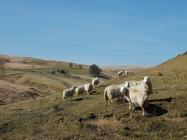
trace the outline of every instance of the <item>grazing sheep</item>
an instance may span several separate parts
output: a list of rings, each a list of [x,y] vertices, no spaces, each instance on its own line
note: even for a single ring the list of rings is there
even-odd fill
[[[127,98],[129,96],[125,94],[128,94],[127,84],[122,84],[120,85],[111,85],[105,88],[104,93],[104,100],[106,101],[106,105],[110,103],[112,103],[114,98],[123,99],[123,97]],[[128,101],[130,100],[128,99],[127,99]]]
[[[124,74],[125,73],[127,76],[129,74],[128,70],[125,70]]]
[[[120,77],[122,76],[124,72],[123,71],[119,71],[118,74],[119,78]]]
[[[100,82],[98,77],[97,77],[93,79],[92,80],[92,84],[94,87],[98,85]]]
[[[63,98],[65,101],[68,97],[70,100],[73,96],[75,92],[76,86],[72,86],[71,88],[67,89],[66,88],[63,92]]]
[[[90,83],[86,83],[85,85],[84,83],[84,88],[87,94],[88,96],[89,94],[93,89],[94,88],[92,84]]]
[[[83,85],[82,86],[78,86],[75,90],[75,92],[77,96],[84,95],[85,91],[86,92]]]
[[[128,88],[128,94],[124,95],[128,97],[125,98],[130,102],[131,102],[129,108],[133,110],[134,108],[138,106],[141,107],[141,108],[143,112],[143,116],[146,115],[146,111],[147,107],[148,99],[150,95],[151,93],[152,95],[152,84],[149,77],[147,76],[146,75],[142,81],[133,82],[132,84],[129,83],[130,86]]]

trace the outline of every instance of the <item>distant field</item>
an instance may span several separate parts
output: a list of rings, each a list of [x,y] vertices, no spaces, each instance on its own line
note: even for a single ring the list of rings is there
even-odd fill
[[[13,69],[7,68],[0,82],[0,87],[5,87],[4,85],[12,89],[14,88],[19,89],[19,86],[14,86],[17,84],[24,87],[20,89],[28,89],[32,88],[36,89],[39,96],[35,98],[30,97],[21,101],[20,100],[0,106],[0,139],[50,139],[128,139],[142,139],[149,140],[166,139],[183,140],[187,139],[187,54],[183,54],[164,63],[156,67],[138,70],[132,74],[125,76],[119,78],[113,70],[106,69],[103,71],[114,77],[110,80],[102,79],[101,83],[91,95],[78,97],[74,97],[72,101],[68,101],[65,103],[62,99],[62,90],[65,88],[70,86],[75,83],[80,84],[88,82],[93,78],[88,75],[88,66],[81,69],[77,67],[69,68],[67,64],[53,64],[49,67],[22,69]],[[142,117],[142,112],[138,109],[128,112],[128,103],[116,102],[109,106],[105,106],[105,103],[103,99],[103,91],[105,87],[111,84],[120,84],[130,80],[141,80],[146,75],[150,75],[153,85],[154,93],[150,98],[148,113],[148,117]],[[67,72],[67,75],[59,75],[51,74],[52,71],[60,68],[64,68]]]
[[[4,65],[8,68],[13,69],[26,69],[37,68],[41,68],[45,66],[33,65],[28,64],[14,63],[7,63]]]
[[[79,64],[75,64],[74,63],[72,67],[69,67],[69,62],[50,61],[24,57],[13,57],[1,55],[0,58],[0,62],[3,67],[4,71],[0,73],[1,78],[4,82],[0,82],[0,86],[4,88],[1,91],[1,97],[0,101],[3,105],[7,103],[16,102],[18,102],[22,100],[26,100],[32,98],[26,97],[23,96],[28,96],[26,91],[30,90],[29,89],[29,88],[33,88],[38,91],[40,97],[41,96],[47,96],[53,94],[60,93],[66,88],[72,86],[70,85],[81,84],[87,82],[91,80],[91,78],[88,73],[88,66],[84,65],[83,64],[81,68],[79,68]],[[58,70],[64,70],[66,74],[62,74],[52,73]],[[22,89],[24,90],[20,90],[19,86],[24,88]],[[12,86],[15,85],[17,86]]]

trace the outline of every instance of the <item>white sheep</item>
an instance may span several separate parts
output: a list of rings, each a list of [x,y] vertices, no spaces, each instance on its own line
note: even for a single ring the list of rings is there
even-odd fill
[[[72,87],[64,90],[63,93],[63,98],[65,101],[68,97],[70,100],[73,96],[75,92],[76,86],[72,86]]]
[[[98,77],[97,77],[93,79],[92,80],[92,84],[94,87],[98,85],[100,82]]]
[[[146,75],[142,81],[137,81],[131,84],[129,82],[130,86],[128,86],[128,94],[125,95],[127,100],[131,103],[130,104],[129,109],[130,109],[134,110],[133,109],[138,106],[141,107],[141,108],[143,112],[143,116],[146,115],[146,112],[148,100],[150,94],[152,94],[152,84],[149,77],[147,76]]]
[[[118,76],[121,77],[123,75],[124,71],[118,71]]]
[[[92,84],[90,83],[86,83],[85,85],[84,83],[84,88],[87,94],[88,96],[89,94],[93,89],[94,88]]]
[[[122,84],[120,85],[111,85],[105,88],[104,91],[104,100],[106,101],[106,105],[113,102],[113,99],[117,98],[118,99],[123,99],[123,97],[127,98],[129,96],[125,94],[128,94],[127,84]],[[129,97],[127,100],[129,101]],[[130,101],[129,103],[131,103]]]
[[[128,70],[125,70],[124,74],[125,73],[127,76],[129,74]]]
[[[77,96],[84,95],[85,91],[86,92],[83,85],[79,86],[75,89],[75,92]]]

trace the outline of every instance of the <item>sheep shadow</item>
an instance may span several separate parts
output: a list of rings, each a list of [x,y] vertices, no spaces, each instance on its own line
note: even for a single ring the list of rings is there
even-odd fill
[[[98,92],[94,90],[95,91],[90,92],[90,95],[95,95],[102,94]]]
[[[168,98],[159,99],[155,99],[149,100],[148,108],[147,109],[147,113],[151,114],[153,116],[160,116],[167,113],[168,111],[157,104],[153,104],[152,102],[166,102],[170,103],[173,99],[172,97],[168,97]]]
[[[148,113],[153,116],[160,116],[167,113],[168,111],[167,110],[163,108],[158,105],[154,104],[149,104],[151,103],[148,104],[147,113]]]
[[[85,98],[82,97],[81,98],[77,98],[72,100],[70,100],[74,102],[75,101],[81,101]]]
[[[153,99],[148,101],[151,102],[155,102],[160,101],[169,102],[169,103],[174,99],[171,97],[167,97],[169,98],[159,99]]]

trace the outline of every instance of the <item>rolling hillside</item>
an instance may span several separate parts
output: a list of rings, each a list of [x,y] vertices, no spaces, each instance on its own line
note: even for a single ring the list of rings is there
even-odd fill
[[[51,68],[44,66],[45,68],[17,69],[9,69],[3,74],[2,79],[12,83],[27,86],[26,90],[29,90],[29,86],[34,86],[38,95],[41,91],[48,96],[43,96],[32,99],[0,106],[0,139],[80,139],[156,139],[187,139],[187,54],[185,53],[174,58],[156,67],[139,71],[133,75],[127,76],[128,77],[114,78],[104,82],[92,92],[90,96],[74,97],[72,101],[64,102],[59,91],[61,89],[60,83],[65,82],[64,86],[71,84],[73,79],[74,80],[79,83],[91,80],[89,77],[85,79],[86,73],[86,68],[82,70],[78,69],[71,69],[68,71],[74,71],[74,75],[68,76],[62,76],[63,78],[48,73]],[[154,93],[150,98],[147,118],[142,116],[142,112],[138,109],[128,112],[128,103],[115,102],[115,103],[106,107],[103,98],[103,91],[106,86],[112,84],[119,84],[129,80],[141,80],[146,75],[150,75],[153,85]],[[32,75],[35,78],[28,77]],[[67,77],[67,81],[63,79]],[[41,82],[44,81],[45,85]]]
[[[62,92],[62,90],[74,84],[80,84],[91,80],[91,78],[88,73],[88,66],[82,64],[80,69],[80,64],[73,64],[72,62],[72,67],[69,66],[70,62],[51,61],[47,60],[43,60],[25,57],[13,57],[4,55],[0,55],[1,72],[0,76],[2,80],[0,82],[1,91],[0,92],[0,104],[3,105],[9,103],[15,102],[28,99],[32,99],[32,94],[35,94],[35,91],[37,91],[38,97],[41,96],[45,96],[54,94]],[[30,94],[27,93],[29,92]]]

